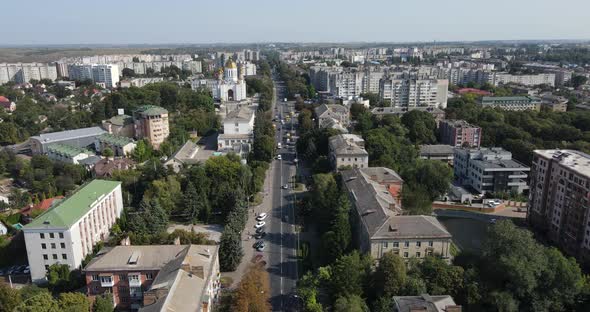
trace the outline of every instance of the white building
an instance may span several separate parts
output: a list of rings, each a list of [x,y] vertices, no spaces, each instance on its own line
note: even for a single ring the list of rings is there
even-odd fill
[[[49,159],[56,161],[72,164],[79,164],[81,160],[94,156],[94,153],[86,149],[71,145],[62,144],[56,143],[58,144],[52,144],[47,147],[47,155]]]
[[[80,80],[80,81],[89,79],[96,83],[104,83],[107,88],[111,88],[116,87],[119,82],[120,73],[118,65],[112,64],[72,64],[68,66],[69,78],[75,80]]]
[[[218,135],[218,150],[232,149],[242,144],[251,144],[253,140],[253,134],[255,114],[254,108],[246,106],[243,106],[238,109],[228,113],[223,121],[223,134]]]
[[[206,86],[210,86],[213,97],[221,101],[240,101],[246,99],[247,95],[246,90],[246,83],[244,78],[245,69],[243,65],[239,75],[236,63],[229,59],[226,63],[224,68],[218,73],[218,78],[216,82]]]
[[[31,280],[36,283],[44,282],[47,270],[52,264],[67,264],[71,270],[79,268],[84,258],[91,253],[94,245],[108,237],[112,226],[122,213],[123,207],[121,183],[117,181],[93,180],[59,203],[45,212],[23,228],[28,260],[31,270]]]
[[[393,107],[415,107],[426,106],[431,107],[446,108],[447,104],[448,88],[448,80],[444,79],[394,79],[387,77],[380,81],[379,93],[381,100]]]
[[[365,142],[360,136],[353,134],[339,134],[329,138],[329,154],[331,163],[334,169],[339,170],[339,169],[348,167],[353,168],[368,168],[369,156],[365,148]]]
[[[25,83],[30,82],[30,80],[38,80],[45,79],[56,80],[58,76],[56,66],[52,64],[40,63],[16,63],[12,64],[6,63],[0,63],[0,85],[8,82]]]

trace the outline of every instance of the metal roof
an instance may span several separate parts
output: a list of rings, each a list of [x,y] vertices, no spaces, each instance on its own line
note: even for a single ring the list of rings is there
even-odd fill
[[[99,127],[91,127],[87,128],[83,128],[71,130],[41,134],[38,136],[34,136],[30,138],[36,139],[45,144],[50,144],[55,142],[59,142],[67,140],[71,140],[81,138],[85,138],[89,137],[98,136],[107,132]]]

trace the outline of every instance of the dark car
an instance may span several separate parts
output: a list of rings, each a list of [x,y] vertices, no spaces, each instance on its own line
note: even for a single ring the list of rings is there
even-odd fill
[[[257,239],[260,239],[265,237],[266,235],[266,233],[264,232],[260,232],[262,233],[257,233],[253,236]]]
[[[256,234],[264,233],[265,232],[264,227],[265,226],[261,227],[260,227],[256,229]]]

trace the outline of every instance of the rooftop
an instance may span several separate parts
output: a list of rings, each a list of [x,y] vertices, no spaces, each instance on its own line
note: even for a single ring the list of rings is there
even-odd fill
[[[151,245],[140,246],[128,245],[123,246],[117,246],[110,248],[106,248],[100,251],[84,269],[85,271],[108,272],[126,270],[158,270],[171,261],[180,257],[187,246],[177,245],[161,245],[157,246]],[[130,262],[132,256],[136,257],[136,262]]]
[[[199,150],[199,146],[197,144],[190,140],[189,140],[171,157],[173,158],[184,163],[191,163],[194,159],[194,163],[195,162],[199,161],[195,159],[195,158]]]
[[[440,144],[437,144],[433,145],[421,145],[420,148],[420,154],[423,155],[452,155],[454,152],[454,147],[450,145]]]
[[[441,122],[449,125],[450,126],[457,128],[478,128],[480,127],[471,124],[464,120],[460,120],[446,119]]]
[[[497,97],[485,96],[481,98],[482,105],[483,104],[501,102],[508,102],[525,101],[529,102],[541,100],[535,97],[527,96],[515,96]]]
[[[153,105],[145,105],[138,107],[133,113],[138,114],[146,116],[156,116],[166,114],[168,114],[168,111],[162,107]]]
[[[338,155],[342,154],[359,155],[369,155],[364,148],[364,140],[360,136],[352,134],[339,134],[329,138],[329,142],[330,148],[334,153]]]
[[[345,106],[337,104],[323,104],[315,108],[315,112],[318,117],[320,117],[325,113],[329,111],[330,112],[341,114],[348,114],[348,108]]]
[[[115,146],[122,147],[129,144],[134,143],[134,140],[130,138],[122,136],[110,134],[111,133],[106,133],[101,135],[97,138],[100,142],[104,142],[110,145]]]
[[[66,140],[71,140],[79,138],[83,138],[97,136],[106,133],[106,131],[99,127],[91,127],[87,128],[83,128],[71,130],[41,134],[37,136],[30,137],[38,140],[44,144],[49,144]]]
[[[401,115],[407,112],[415,110],[421,111],[428,112],[432,114],[446,114],[442,109],[435,107],[377,107],[372,110],[372,114],[381,115],[390,114]]]
[[[444,238],[451,238],[452,236],[440,222],[434,216],[416,215],[408,215],[404,216],[393,216],[389,218],[388,222],[384,223],[374,235],[373,238],[404,239]]]
[[[243,106],[239,108],[228,113],[227,114],[224,120],[224,122],[245,121],[250,121],[253,117],[255,113],[254,109],[251,107],[247,106]]]
[[[414,311],[433,312],[443,312],[447,311],[447,307],[458,307],[451,296],[445,295],[440,295],[434,296],[424,294],[419,296],[394,296],[393,298],[395,303],[396,311],[399,312],[410,312]],[[459,309],[453,311],[457,312],[461,311],[460,307]]]
[[[569,168],[574,171],[586,177],[590,177],[590,155],[576,150],[568,150],[551,149],[547,150],[534,150],[534,154],[536,154],[551,160],[556,161],[562,166]]]
[[[133,120],[132,116],[126,115],[122,114],[124,115],[118,115],[114,116],[106,121],[114,125],[121,126],[122,126],[134,123],[133,122]]]
[[[75,146],[58,143],[49,144],[47,148],[48,152],[49,152],[61,155],[72,158],[78,155],[83,154],[94,155],[94,153],[86,149]]]
[[[25,231],[31,229],[50,229],[55,228],[63,229],[71,227],[74,224],[90,210],[98,199],[112,191],[122,183],[120,182],[95,179],[80,188],[70,196],[42,214],[35,219],[29,224],[24,227]]]

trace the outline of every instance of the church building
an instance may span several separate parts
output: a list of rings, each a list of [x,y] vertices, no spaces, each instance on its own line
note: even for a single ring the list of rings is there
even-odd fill
[[[223,102],[232,101],[238,101],[245,100],[247,96],[246,89],[246,83],[244,78],[245,70],[243,63],[241,69],[238,74],[238,68],[235,62],[230,58],[226,63],[224,68],[220,68],[218,73],[217,80],[210,85],[213,97]]]

